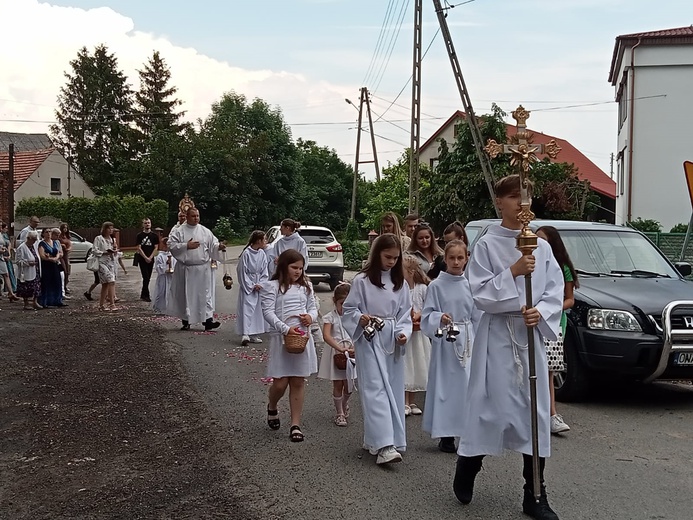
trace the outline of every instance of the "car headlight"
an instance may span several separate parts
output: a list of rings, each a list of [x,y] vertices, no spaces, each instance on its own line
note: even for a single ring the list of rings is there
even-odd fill
[[[598,309],[597,308],[588,310],[587,321],[588,328],[596,330],[613,330],[618,331],[641,332],[642,328],[633,314],[627,311],[618,310]]]

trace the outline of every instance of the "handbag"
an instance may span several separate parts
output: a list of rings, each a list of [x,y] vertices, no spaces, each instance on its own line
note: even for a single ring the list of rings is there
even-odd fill
[[[559,333],[556,341],[544,339],[544,343],[546,350],[548,368],[550,372],[559,372],[565,370],[564,353],[564,342],[562,333]]]
[[[96,272],[99,270],[99,259],[92,252],[87,259],[86,266],[89,271]]]

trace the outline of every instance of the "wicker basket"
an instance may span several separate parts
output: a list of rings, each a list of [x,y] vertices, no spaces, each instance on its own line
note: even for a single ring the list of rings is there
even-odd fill
[[[284,346],[287,352],[295,354],[300,354],[304,352],[309,339],[307,334],[305,335],[288,335],[284,336]]]
[[[334,354],[333,359],[335,366],[338,370],[346,370],[347,362],[347,357],[345,353],[339,352]]]

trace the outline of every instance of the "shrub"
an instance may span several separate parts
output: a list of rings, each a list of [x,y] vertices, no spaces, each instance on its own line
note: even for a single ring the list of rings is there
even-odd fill
[[[671,228],[670,233],[687,233],[688,228],[688,224],[680,223],[678,224],[677,224]]]
[[[357,241],[346,241],[342,243],[345,268],[352,271],[358,271],[361,269],[362,263],[368,256],[369,249],[367,244],[356,240]]]
[[[627,225],[632,228],[642,232],[651,232],[658,233],[662,232],[662,226],[660,222],[656,220],[652,219],[643,219],[639,216],[636,220],[628,222]]]

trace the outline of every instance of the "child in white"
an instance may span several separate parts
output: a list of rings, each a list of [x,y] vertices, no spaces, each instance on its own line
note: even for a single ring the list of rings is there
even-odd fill
[[[280,426],[277,404],[289,387],[291,416],[290,439],[293,443],[304,441],[304,435],[300,427],[305,391],[305,378],[317,371],[317,357],[314,343],[309,330],[310,326],[317,318],[317,311],[310,284],[303,272],[304,260],[300,252],[290,249],[281,254],[278,259],[276,272],[272,280],[264,284],[261,291],[261,303],[263,315],[271,328],[267,376],[274,379],[269,389],[269,402],[267,408],[267,422],[270,429],[277,430]],[[284,346],[284,336],[308,334],[309,340],[302,353],[289,353]]]
[[[421,331],[421,314],[430,280],[422,270],[417,259],[407,254],[403,261],[405,279],[409,287],[412,304],[412,310],[413,332],[404,349],[405,387],[405,416],[422,414],[421,409],[412,401],[413,393],[426,391],[431,353],[431,342]]]
[[[250,343],[260,343],[263,341],[256,336],[265,332],[267,327],[261,311],[260,298],[260,292],[263,283],[269,279],[267,270],[268,260],[264,250],[266,245],[265,232],[255,230],[251,235],[248,243],[239,257],[237,268],[237,278],[239,286],[237,309],[238,313],[236,327],[237,333],[242,336],[240,343],[244,346]]]
[[[154,296],[152,302],[152,306],[154,311],[160,314],[166,314],[167,310],[167,304],[170,292],[172,276],[173,271],[175,268],[176,261],[167,248],[168,237],[164,237],[161,242],[159,251],[154,261],[154,269],[157,274],[157,278],[154,291]]]
[[[334,421],[337,426],[347,426],[347,420],[349,413],[348,401],[350,396],[348,385],[346,369],[339,369],[335,364],[334,354],[340,354],[348,356],[350,352],[353,353],[353,344],[342,323],[343,304],[350,290],[350,284],[344,283],[336,287],[333,298],[335,309],[324,316],[323,334],[325,345],[323,349],[317,377],[322,379],[333,380],[333,398],[336,411],[336,416]]]
[[[403,459],[400,452],[406,450],[406,438],[404,408],[404,378],[403,347],[412,331],[410,294],[405,284],[401,257],[402,253],[400,239],[393,234],[384,234],[377,238],[372,245],[368,262],[363,271],[354,278],[351,290],[343,305],[344,313],[342,319],[345,329],[355,342],[356,364],[364,422],[364,448],[377,457],[376,464],[399,462]],[[365,328],[370,326],[373,317],[380,318],[384,324],[381,330],[376,332],[370,342],[364,334]]]
[[[421,327],[424,334],[431,338],[432,351],[423,421],[423,429],[434,438],[439,438],[439,450],[448,453],[456,453],[454,437],[461,437],[464,421],[464,414],[469,376],[469,363],[474,336],[474,328],[482,314],[475,307],[469,283],[463,274],[468,255],[464,241],[454,240],[446,244],[445,253],[446,272],[442,272],[429,286],[422,315]],[[451,322],[459,328],[459,333],[454,342],[447,341],[446,329]],[[435,337],[438,330],[443,332],[442,337]]]

